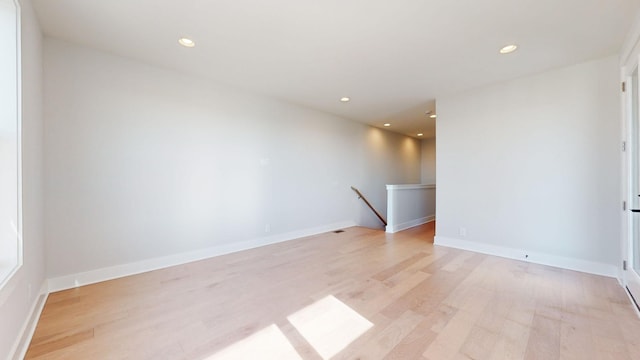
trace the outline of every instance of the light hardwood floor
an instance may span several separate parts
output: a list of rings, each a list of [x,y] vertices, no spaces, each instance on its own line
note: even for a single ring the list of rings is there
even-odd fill
[[[28,359],[285,359],[289,358],[318,359],[329,357],[340,359],[640,359],[640,322],[623,290],[614,279],[457,250],[433,245],[433,227],[432,223],[391,235],[380,231],[355,227],[338,234],[329,233],[51,294],[48,299],[27,354]]]

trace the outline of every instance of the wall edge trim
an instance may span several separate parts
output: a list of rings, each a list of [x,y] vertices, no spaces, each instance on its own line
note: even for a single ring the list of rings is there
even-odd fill
[[[428,216],[416,219],[406,222],[400,224],[392,225],[387,225],[385,229],[386,233],[394,233],[414,227],[421,225],[426,223],[435,221],[435,215],[428,215]]]
[[[563,257],[551,254],[537,252],[524,249],[518,249],[454,238],[441,236],[434,236],[434,245],[455,248],[485,254],[523,261],[538,264],[587,273],[609,277],[613,278],[617,278],[618,270],[616,265],[590,261],[576,258]]]
[[[223,244],[193,251],[175,254],[101,268],[83,272],[49,278],[48,283],[50,292],[54,292],[133,275],[183,264],[241,251],[315,235],[342,228],[357,226],[354,221],[343,221],[335,223],[264,237],[228,244]]]
[[[19,335],[10,353],[9,359],[19,360],[25,357],[41,315],[42,313],[49,294],[48,287],[48,281],[44,280],[38,295],[35,299],[28,314],[29,314],[19,333]]]

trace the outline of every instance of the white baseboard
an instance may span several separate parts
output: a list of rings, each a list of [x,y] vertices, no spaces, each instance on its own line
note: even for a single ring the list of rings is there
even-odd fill
[[[34,333],[48,296],[48,287],[47,280],[45,280],[42,285],[39,294],[32,305],[28,316],[20,332],[21,336],[17,340],[10,354],[14,354],[8,359],[19,360],[24,359]]]
[[[448,237],[439,236],[435,236],[434,241],[434,245],[450,247],[491,255],[545,265],[599,275],[615,278],[618,276],[618,270],[615,265],[559,256],[520,249],[511,248]]]
[[[416,219],[406,222],[400,224],[388,225],[386,227],[386,233],[393,233],[408,229],[409,228],[421,225],[430,222],[435,221],[435,215],[429,215],[429,216]]]
[[[350,221],[342,222],[265,237],[253,239],[237,243],[225,244],[190,252],[149,259],[131,263],[102,268],[85,272],[57,277],[49,279],[49,291],[54,292],[118,278],[173,266],[258,247],[296,239],[348,227],[356,226],[356,222]]]

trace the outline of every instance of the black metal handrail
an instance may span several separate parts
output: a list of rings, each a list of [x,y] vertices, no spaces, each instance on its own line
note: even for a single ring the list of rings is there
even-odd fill
[[[360,191],[356,188],[352,186],[351,185],[351,189],[358,195],[359,199],[362,199],[368,207],[372,210],[382,223],[386,226],[387,224],[386,220],[382,217],[382,216],[370,203]]]

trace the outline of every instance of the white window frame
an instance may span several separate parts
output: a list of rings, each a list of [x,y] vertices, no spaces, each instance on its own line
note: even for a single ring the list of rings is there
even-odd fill
[[[7,0],[15,5],[16,47],[16,122],[17,129],[16,133],[17,173],[17,231],[17,249],[16,254],[17,258],[16,265],[7,274],[4,278],[0,278],[0,290],[2,290],[11,280],[23,265],[23,222],[22,205],[23,201],[22,196],[22,86],[21,82],[22,78],[21,69],[21,8],[19,0]]]

